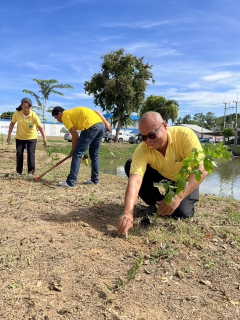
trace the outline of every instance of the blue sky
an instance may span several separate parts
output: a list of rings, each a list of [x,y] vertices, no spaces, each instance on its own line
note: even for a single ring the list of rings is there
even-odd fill
[[[1,0],[0,15],[0,35],[1,39],[0,60],[0,113],[7,111],[14,111],[24,96],[23,89],[27,89],[37,93],[39,87],[31,79],[56,79],[61,83],[71,84],[75,89],[63,90],[64,96],[50,95],[48,106],[59,105],[67,109],[77,106],[84,106],[100,110],[93,102],[93,98],[84,93],[84,82],[100,71],[102,61],[101,56],[124,47],[125,52],[140,57],[144,56],[144,61],[153,66],[154,84],[149,84],[145,95],[161,95],[168,99],[176,99],[180,106],[179,117],[189,114],[213,112],[217,116],[223,115],[224,109],[223,101],[230,102],[229,107],[235,107],[234,101],[240,95],[240,0],[234,0],[112,0],[45,0],[37,1]],[[230,109],[227,113],[233,113],[236,109]],[[48,119],[52,119],[49,113]]]

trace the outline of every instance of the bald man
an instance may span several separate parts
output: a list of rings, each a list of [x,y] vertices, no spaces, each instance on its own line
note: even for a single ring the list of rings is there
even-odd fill
[[[174,183],[177,179],[177,175],[183,164],[183,160],[191,154],[194,147],[201,151],[202,147],[197,136],[191,129],[180,126],[167,127],[167,123],[164,121],[159,113],[151,111],[144,114],[139,122],[139,130],[143,141],[136,149],[131,160],[128,160],[125,166],[125,172],[129,178],[125,196],[125,200],[124,211],[118,222],[118,232],[124,236],[133,225],[133,218],[134,208],[138,195],[149,206],[141,210],[141,214],[145,215],[152,214],[157,212],[160,216],[170,216],[174,218],[188,218],[194,215],[194,203],[199,200],[199,186],[208,174],[201,163],[199,169],[202,173],[200,182],[197,182],[194,175],[190,175],[188,181],[185,191],[178,195],[176,194],[168,206],[164,200],[164,195],[161,195],[158,188],[154,187],[154,183],[166,179]],[[158,209],[155,208],[158,203]]]

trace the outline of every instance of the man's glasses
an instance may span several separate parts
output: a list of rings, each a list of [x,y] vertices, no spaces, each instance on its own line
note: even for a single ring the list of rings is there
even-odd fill
[[[146,135],[141,135],[140,133],[140,135],[142,139],[142,141],[146,141],[148,137],[150,139],[155,139],[157,134],[161,128],[162,124],[164,124],[164,122],[162,122],[155,132],[152,132]]]

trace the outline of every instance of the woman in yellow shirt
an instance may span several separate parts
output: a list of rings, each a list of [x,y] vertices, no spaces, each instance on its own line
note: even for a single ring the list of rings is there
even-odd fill
[[[39,130],[42,136],[45,143],[47,143],[45,132],[37,114],[31,110],[32,104],[31,100],[27,98],[22,98],[20,106],[16,110],[13,115],[12,120],[9,126],[9,130],[7,139],[7,143],[10,143],[11,139],[11,134],[15,124],[17,121],[16,141],[17,161],[16,170],[16,174],[22,174],[23,168],[23,158],[24,148],[27,147],[27,156],[28,174],[32,176],[35,171],[35,152],[37,141],[38,134],[37,133],[37,129]]]

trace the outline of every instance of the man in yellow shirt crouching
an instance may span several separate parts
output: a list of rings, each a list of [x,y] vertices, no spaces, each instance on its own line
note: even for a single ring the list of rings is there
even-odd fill
[[[190,175],[188,179],[188,183],[184,191],[180,195],[176,194],[168,206],[164,200],[164,195],[161,194],[158,188],[154,186],[155,181],[157,183],[163,179],[166,179],[173,183],[177,180],[177,175],[182,167],[184,159],[189,156],[195,147],[200,151],[203,149],[196,135],[191,129],[180,126],[167,127],[167,123],[164,121],[159,113],[151,111],[144,114],[139,122],[139,130],[142,138],[142,142],[135,150],[132,159],[127,161],[125,165],[125,172],[129,178],[125,198],[125,202],[124,211],[118,222],[118,232],[124,236],[133,225],[133,220],[134,206],[139,195],[149,207],[142,210],[143,215],[153,214],[157,212],[160,216],[170,216],[176,218],[188,218],[194,215],[194,204],[199,198],[199,191],[198,187],[208,174],[201,163],[198,169],[202,172],[201,181],[197,182],[194,175]],[[158,203],[158,209],[155,207]]]

